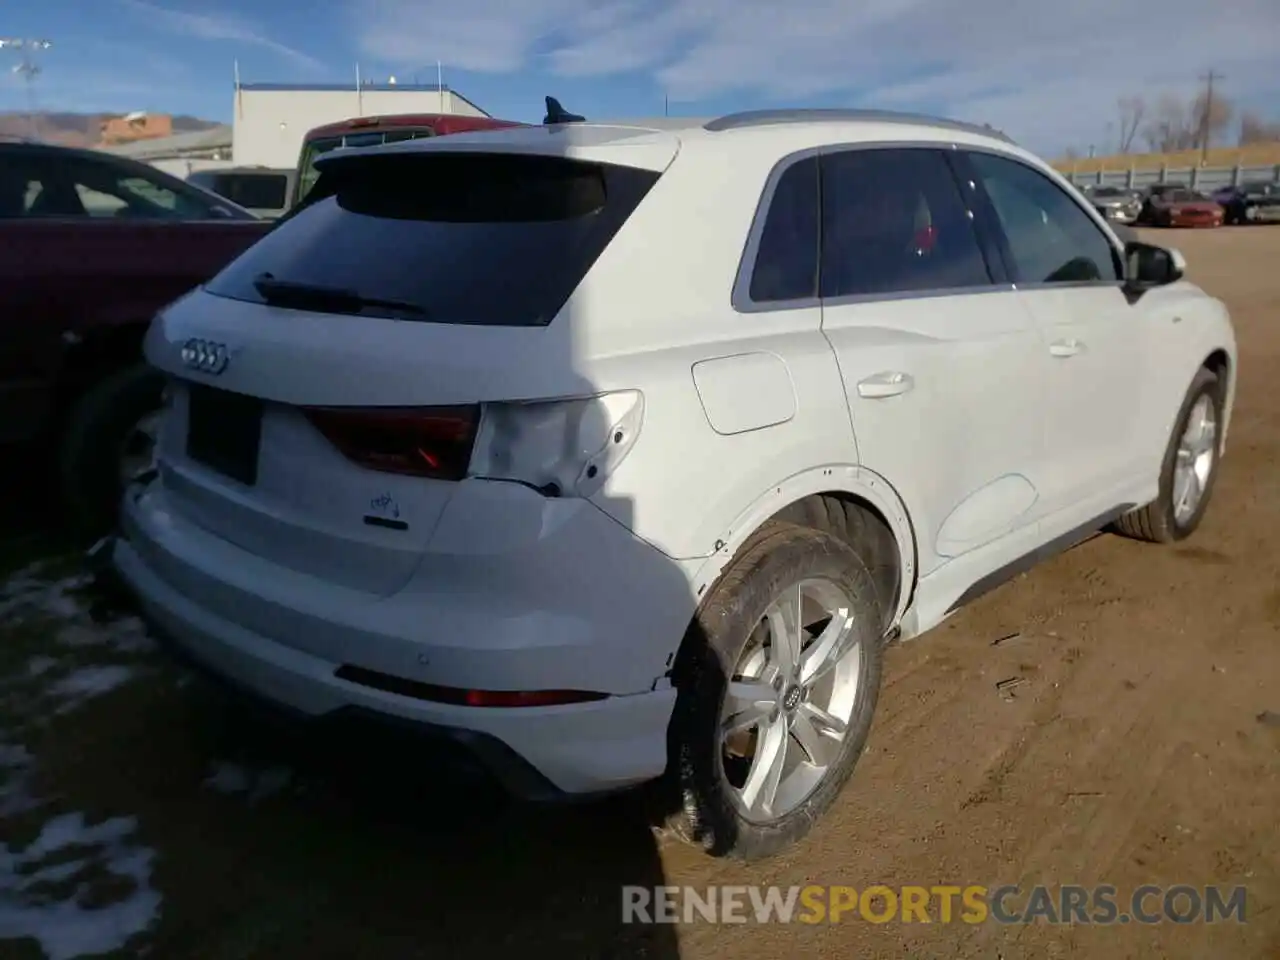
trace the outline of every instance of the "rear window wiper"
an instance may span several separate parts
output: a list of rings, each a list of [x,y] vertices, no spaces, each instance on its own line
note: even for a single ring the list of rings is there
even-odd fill
[[[269,273],[263,273],[254,279],[254,287],[269,305],[309,309],[324,312],[358,314],[367,309],[383,310],[392,313],[424,319],[429,316],[428,312],[418,304],[401,300],[366,296],[352,290],[278,279]]]

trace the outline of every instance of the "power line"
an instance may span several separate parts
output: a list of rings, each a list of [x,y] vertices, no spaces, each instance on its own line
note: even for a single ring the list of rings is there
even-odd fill
[[[1198,78],[1206,84],[1205,100],[1201,116],[1200,138],[1201,142],[1201,166],[1206,164],[1212,128],[1211,124],[1214,104],[1214,86],[1215,80],[1225,80],[1224,76],[1211,69],[1207,74]]]
[[[36,112],[36,104],[34,84],[35,79],[43,70],[35,60],[35,53],[44,51],[52,47],[52,42],[46,39],[21,38],[17,37],[0,37],[0,49],[10,49],[18,52],[20,59],[19,64],[13,68],[13,72],[23,78],[26,89],[28,123],[33,137],[38,139],[39,133]]]

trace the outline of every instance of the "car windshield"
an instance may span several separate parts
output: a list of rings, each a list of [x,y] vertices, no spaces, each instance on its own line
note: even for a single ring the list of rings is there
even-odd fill
[[[323,154],[341,147],[365,147],[435,136],[434,130],[429,127],[402,127],[381,130],[356,130],[343,134],[318,138],[305,143],[299,163],[294,203],[301,202],[313,188],[319,176],[316,160]]]
[[[1276,183],[1257,182],[1253,183],[1245,184],[1242,189],[1245,194],[1251,196],[1264,196],[1269,197],[1276,196],[1280,196],[1280,184]]]
[[[1117,187],[1099,186],[1092,189],[1094,197],[1117,197],[1124,196],[1126,192]]]
[[[1207,199],[1204,195],[1195,191],[1184,189],[1170,191],[1166,194],[1166,198],[1171,201],[1178,202],[1194,202],[1203,201]]]
[[[537,326],[549,323],[660,175],[647,170],[542,156],[447,153],[386,154],[377,151],[325,163],[312,193],[271,232],[207,284],[208,294],[290,308],[456,324]]]

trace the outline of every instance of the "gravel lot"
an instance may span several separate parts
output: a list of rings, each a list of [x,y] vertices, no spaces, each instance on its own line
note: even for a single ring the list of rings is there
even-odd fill
[[[1206,524],[1190,543],[1168,550],[1101,536],[997,591],[928,637],[893,649],[869,750],[840,801],[803,845],[782,859],[753,867],[707,860],[650,827],[643,796],[559,810],[525,810],[437,774],[391,742],[356,751],[277,730],[169,666],[132,619],[95,623],[81,594],[79,573],[34,521],[38,490],[6,496],[0,582],[0,835],[0,953],[9,958],[148,954],[160,958],[390,958],[487,956],[546,947],[565,957],[736,958],[891,956],[961,958],[1280,957],[1280,580],[1280,227],[1153,233],[1187,253],[1194,278],[1232,307],[1245,366],[1228,451]],[[848,922],[837,925],[622,925],[619,886],[670,884],[1025,885],[1246,885],[1247,924],[1070,927]]]

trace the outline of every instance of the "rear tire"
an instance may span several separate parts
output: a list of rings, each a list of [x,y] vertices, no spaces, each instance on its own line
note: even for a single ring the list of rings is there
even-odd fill
[[[880,685],[883,619],[873,578],[856,550],[831,533],[773,520],[740,552],[706,596],[684,641],[676,674],[679,693],[671,727],[673,762],[682,808],[673,825],[680,837],[714,855],[752,861],[771,856],[801,839],[840,793],[865,745]],[[799,609],[802,625],[794,645],[781,640],[787,609]],[[751,785],[770,782],[765,770],[778,770],[771,787]],[[760,717],[754,725],[744,725],[749,714]],[[782,757],[774,767],[766,762],[773,754]]]
[[[142,364],[111,374],[95,385],[76,402],[69,415],[61,444],[58,466],[61,492],[72,526],[76,533],[89,537],[103,536],[115,526],[124,485],[122,475],[125,446],[140,423],[159,409],[164,379],[159,373]]]
[[[1158,495],[1155,501],[1120,518],[1115,523],[1116,530],[1124,536],[1153,543],[1174,543],[1189,537],[1199,526],[1211,497],[1217,477],[1221,446],[1221,434],[1224,399],[1221,381],[1212,371],[1202,367],[1194,378],[1181,407],[1162,463]],[[1198,488],[1193,505],[1179,509],[1186,491],[1184,479],[1189,468]],[[1200,449],[1206,444],[1202,423],[1198,444],[1195,435],[1198,421],[1206,412],[1212,417],[1212,433],[1206,449]],[[1198,472],[1187,463],[1198,456],[1203,467]]]

